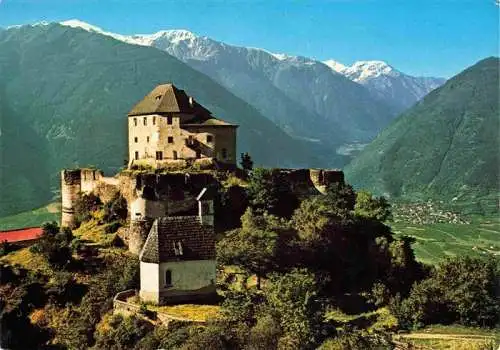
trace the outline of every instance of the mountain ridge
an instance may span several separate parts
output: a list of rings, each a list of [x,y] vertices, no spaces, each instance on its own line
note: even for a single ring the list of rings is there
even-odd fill
[[[110,173],[117,172],[126,158],[126,116],[131,107],[157,84],[172,81],[192,95],[216,116],[240,125],[238,133],[238,152],[250,152],[256,165],[283,167],[321,166],[307,143],[293,139],[251,106],[206,76],[170,55],[154,48],[127,44],[95,33],[54,24],[48,25],[26,26],[0,31],[0,102],[1,124],[0,153],[2,157],[0,177],[0,216],[38,207],[47,203],[54,194],[50,191],[58,188],[60,168],[94,165]],[[36,172],[25,170],[31,166],[37,168]]]
[[[408,199],[419,200],[434,199],[445,200],[452,204],[467,203],[479,211],[498,210],[498,193],[500,157],[499,130],[500,118],[498,102],[499,91],[498,78],[500,60],[496,57],[489,57],[466,69],[451,79],[441,87],[433,91],[392,123],[346,167],[346,177],[359,187],[365,187],[379,194]]]

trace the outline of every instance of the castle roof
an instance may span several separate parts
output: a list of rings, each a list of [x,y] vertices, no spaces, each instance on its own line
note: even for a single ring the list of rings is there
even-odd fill
[[[177,88],[171,83],[157,86],[139,102],[131,110],[128,115],[130,116],[167,113],[193,113],[196,111],[210,114],[210,112],[197,103],[194,102],[184,91]]]
[[[172,84],[168,83],[157,86],[139,102],[133,107],[127,116],[134,116],[154,114],[179,113],[191,114],[195,117],[190,119],[188,123],[182,123],[188,126],[230,126],[235,127],[237,126],[213,117],[210,111],[186,94],[184,90],[179,89]]]
[[[199,216],[177,216],[175,217],[164,217],[156,219],[153,224],[145,243],[139,256],[140,261],[150,263],[157,263],[182,260],[215,260],[215,236],[213,227],[202,225],[199,220]]]

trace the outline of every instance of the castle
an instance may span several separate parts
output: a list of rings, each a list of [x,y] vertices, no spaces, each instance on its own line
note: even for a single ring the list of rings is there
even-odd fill
[[[236,126],[212,117],[211,112],[196,102],[193,97],[189,96],[182,90],[177,89],[172,83],[158,86],[135,105],[128,115],[129,153],[129,168],[133,165],[146,164],[156,168],[167,165],[176,164],[182,167],[194,162],[208,164],[215,162],[236,166]]]
[[[230,173],[237,177],[236,162],[236,126],[213,117],[210,112],[172,84],[159,85],[128,113],[129,153],[128,169],[112,177],[105,177],[101,171],[96,169],[61,170],[62,211],[61,226],[75,227],[75,204],[82,194],[94,193],[104,202],[110,201],[118,192],[127,200],[129,223],[121,235],[129,250],[140,258],[141,286],[140,295],[143,300],[161,304],[176,301],[190,301],[211,296],[215,293],[216,264],[215,259],[214,192],[221,188],[220,178]],[[336,170],[308,169],[280,169],[292,192],[299,196],[323,193],[329,184],[344,181],[343,172]],[[212,170],[193,170],[192,165],[200,164],[199,168]],[[157,171],[137,171],[145,166]],[[184,171],[167,171],[172,166]]]

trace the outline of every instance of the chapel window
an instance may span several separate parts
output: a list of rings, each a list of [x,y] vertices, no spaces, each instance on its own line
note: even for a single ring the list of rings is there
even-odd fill
[[[172,271],[170,270],[166,270],[165,273],[165,286],[171,286],[172,284]]]

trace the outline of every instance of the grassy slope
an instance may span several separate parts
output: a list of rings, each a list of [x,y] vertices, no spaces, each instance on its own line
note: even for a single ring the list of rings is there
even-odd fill
[[[10,230],[19,228],[30,227],[37,227],[46,222],[54,221],[59,222],[60,218],[60,205],[56,204],[50,204],[44,207],[0,218],[0,231],[5,230]]]
[[[444,86],[433,91],[384,130],[346,169],[346,177],[349,182],[377,193],[395,197],[414,199],[436,198],[442,200],[453,201],[457,207],[459,202],[475,206],[477,211],[488,212],[497,209],[499,174],[499,156],[500,140],[498,131],[500,118],[498,102],[499,91],[498,76],[499,58],[488,58],[467,69],[447,82]]]
[[[0,217],[44,205],[52,198],[51,190],[59,187],[58,172],[61,168],[93,164],[111,173],[123,165],[126,154],[126,116],[131,107],[157,84],[171,81],[192,95],[218,117],[240,125],[238,132],[238,152],[249,152],[257,165],[278,166],[313,166],[314,153],[305,147],[305,143],[293,139],[257,111],[206,76],[162,51],[153,48],[130,45],[83,30],[54,25],[26,26],[0,31],[0,126],[2,133],[0,148]]]
[[[425,263],[434,264],[448,256],[462,255],[481,256],[493,255],[500,256],[500,217],[494,217],[486,218],[482,217],[477,217],[472,220],[471,224],[451,224],[443,223],[423,225],[418,225],[403,223],[392,223],[391,226],[396,235],[405,235],[414,237],[416,241],[413,246],[417,259]]]

